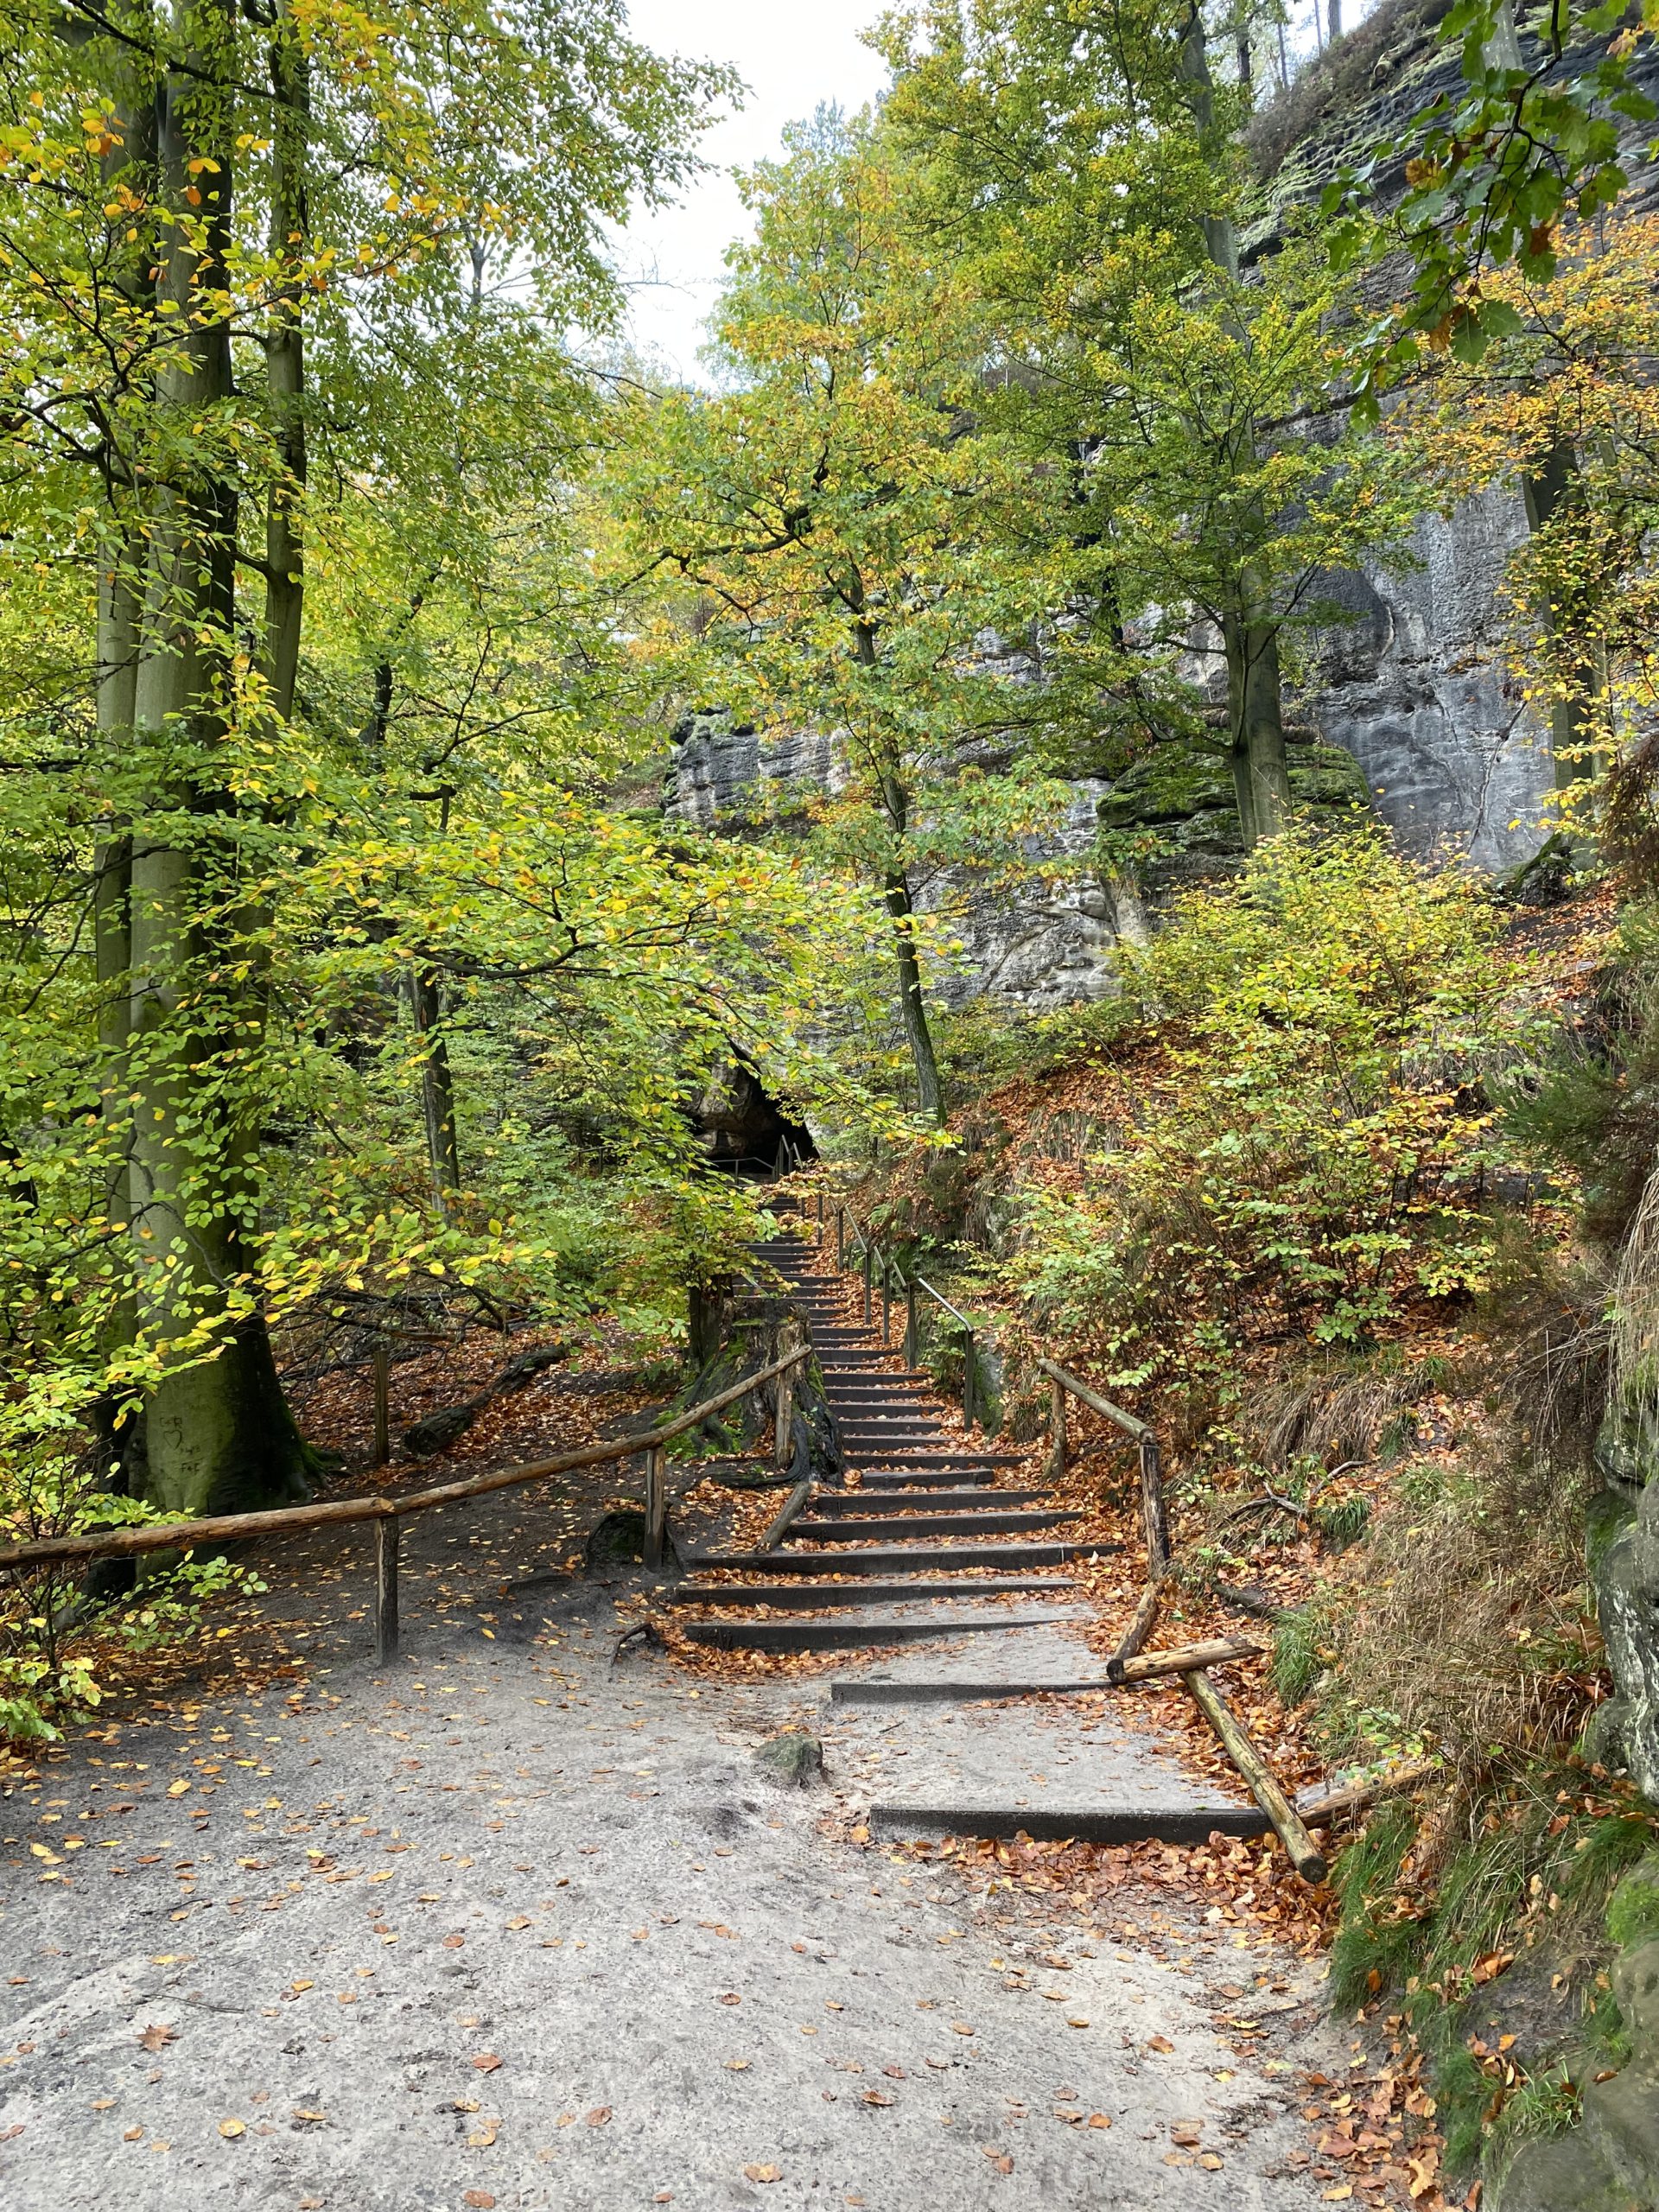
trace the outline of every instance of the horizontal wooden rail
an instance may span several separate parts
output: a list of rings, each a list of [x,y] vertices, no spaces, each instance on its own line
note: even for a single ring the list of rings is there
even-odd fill
[[[1171,1551],[1167,1512],[1162,1485],[1160,1448],[1154,1431],[1146,1423],[1110,1402],[1044,1355],[1034,1364],[1049,1377],[1051,1395],[1049,1477],[1058,1480],[1065,1466],[1067,1438],[1065,1398],[1068,1394],[1110,1422],[1139,1446],[1143,1527],[1147,1556],[1147,1586],[1136,1616],[1138,1637],[1134,1629],[1114,1656],[1122,1662],[1134,1656],[1156,1615],[1158,1587],[1169,1570]]]
[[[810,1357],[810,1347],[803,1345],[673,1420],[644,1432],[397,1497],[373,1496],[42,1540],[0,1549],[0,1568],[13,1569],[174,1549],[192,1549],[205,1543],[361,1522],[391,1523],[434,1509],[644,1452],[655,1456],[669,1443],[759,1386],[793,1369]],[[396,1610],[396,1545],[380,1546],[380,1591],[388,1589],[394,1623]],[[384,1593],[376,1612],[386,1610]]]
[[[1271,1647],[1250,1638],[1223,1638],[1119,1660],[1115,1656],[1107,1662],[1108,1680],[1117,1685],[1128,1685],[1177,1673],[1201,1670],[1268,1654]]]
[[[1148,1425],[1103,1397],[1045,1356],[1039,1356],[1035,1363],[1039,1369],[1093,1411],[1116,1425],[1122,1432],[1139,1443],[1154,1440],[1154,1432]]]

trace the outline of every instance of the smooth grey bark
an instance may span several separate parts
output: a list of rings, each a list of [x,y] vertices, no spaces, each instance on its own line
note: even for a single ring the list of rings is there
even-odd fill
[[[262,1314],[248,1306],[241,1222],[257,1171],[252,1102],[204,1096],[204,1074],[247,1010],[232,1001],[215,1014],[201,985],[207,954],[199,919],[201,864],[226,797],[213,785],[213,752],[223,735],[213,699],[234,618],[237,486],[228,476],[196,467],[151,483],[144,516],[147,557],[133,687],[133,752],[145,784],[142,810],[135,810],[130,881],[130,1091],[134,1100],[130,1239],[139,1330],[161,1364],[145,1407],[145,1490],[154,1503],[183,1510],[226,1510],[306,1489],[309,1460],[285,1408]],[[200,236],[179,221],[159,232],[157,292],[181,339],[159,358],[153,399],[157,416],[188,423],[231,392],[229,331],[219,307],[233,186],[229,97],[215,83],[234,40],[230,0],[203,5],[176,0],[173,25],[183,54],[157,90],[157,185],[162,205],[200,215]]]
[[[884,875],[882,897],[893,923],[900,1023],[916,1072],[919,1111],[942,1125],[947,1118],[944,1089],[925,1007],[923,976],[917,947],[913,906],[908,876],[897,857]],[[880,771],[877,779],[880,801],[897,846],[904,837],[908,823],[909,795],[899,776],[889,768]],[[859,611],[854,625],[855,650],[861,666],[874,667],[876,661],[875,626]],[[858,607],[864,605],[861,580],[858,588]]]
[[[916,1071],[920,1112],[941,1124],[946,1119],[944,1089],[925,1006],[922,975],[916,944],[913,907],[908,881],[902,871],[893,871],[885,879],[884,900],[893,924],[901,1023]]]
[[[423,1119],[436,1206],[442,1217],[448,1218],[448,1199],[461,1187],[454,1080],[442,1027],[443,1013],[442,995],[438,978],[430,969],[418,965],[410,972],[410,994],[415,1027],[423,1045],[422,1090]]]
[[[1223,626],[1229,677],[1230,761],[1242,827],[1248,846],[1279,833],[1286,825],[1291,808],[1282,720],[1282,698],[1276,625],[1251,621],[1244,612],[1225,619]]]
[[[272,302],[264,340],[267,392],[282,474],[269,490],[266,512],[264,666],[273,714],[285,720],[292,714],[296,686],[303,604],[302,505],[307,476],[304,337],[299,279],[292,274],[281,282]],[[278,7],[270,49],[273,105],[272,189],[269,240],[273,261],[292,270],[306,250],[309,230],[306,168],[310,99],[308,63],[293,30],[290,7]]]

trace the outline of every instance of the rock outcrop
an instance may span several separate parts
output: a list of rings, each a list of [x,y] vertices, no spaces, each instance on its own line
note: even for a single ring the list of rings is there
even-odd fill
[[[1344,613],[1315,638],[1294,712],[1310,741],[1291,750],[1293,789],[1321,809],[1369,804],[1410,854],[1505,872],[1538,850],[1554,778],[1545,724],[1525,702],[1506,658],[1505,569],[1528,528],[1519,486],[1497,488],[1419,520],[1402,560],[1324,578],[1319,597]],[[933,980],[947,1002],[987,995],[1039,1010],[1111,993],[1116,945],[1144,937],[1158,900],[1183,882],[1234,866],[1241,852],[1226,760],[1205,745],[1173,742],[1115,777],[1093,760],[1075,762],[1071,809],[1033,856],[1075,863],[1075,873],[1050,871],[1019,897],[998,897],[959,874],[919,895],[918,905],[948,903],[965,964]],[[1449,0],[1383,0],[1360,27],[1306,70],[1249,127],[1259,183],[1240,238],[1245,264],[1271,253],[1312,216],[1325,186],[1343,169],[1408,142],[1413,117],[1461,83],[1457,47],[1438,36]],[[832,732],[735,726],[718,711],[701,711],[680,726],[664,798],[671,817],[738,835],[803,821],[814,799],[845,785]],[[1647,158],[1647,126],[1627,125],[1632,205],[1659,198],[1659,174]],[[1197,638],[1189,668],[1212,701],[1225,690],[1218,658]],[[1404,187],[1404,154],[1380,161],[1370,188],[1385,203]],[[1659,95],[1659,49],[1649,41],[1636,67],[1642,90]],[[989,643],[1010,682],[1039,680],[1030,663]],[[1155,833],[1156,855],[1137,860],[1146,833]],[[1583,67],[1589,49],[1563,58],[1562,71]]]

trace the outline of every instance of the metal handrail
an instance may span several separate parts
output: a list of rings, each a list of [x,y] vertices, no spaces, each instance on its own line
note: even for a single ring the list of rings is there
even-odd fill
[[[972,1330],[975,1325],[924,1278],[918,1274],[913,1278],[915,1286],[924,1291],[966,1328]]]

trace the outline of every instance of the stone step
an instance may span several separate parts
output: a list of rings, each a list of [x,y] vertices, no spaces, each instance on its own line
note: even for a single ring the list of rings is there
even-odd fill
[[[833,1376],[837,1379],[855,1376],[863,1381],[882,1384],[911,1382],[925,1385],[930,1391],[934,1388],[933,1378],[923,1370],[898,1368],[890,1369],[881,1366],[874,1356],[838,1357],[831,1347],[819,1357],[819,1363],[827,1378]]]
[[[1043,1490],[1002,1489],[991,1484],[963,1489],[936,1488],[926,1491],[925,1503],[930,1510],[967,1510],[976,1511],[988,1505],[1007,1510],[1040,1503],[1050,1496]],[[868,1497],[861,1485],[856,1491],[819,1490],[810,1500],[810,1509],[815,1516],[860,1515],[872,1512],[899,1514],[917,1510],[916,1500],[902,1492]]]
[[[956,1835],[1010,1840],[1021,1833],[1035,1841],[1070,1840],[1115,1846],[1151,1840],[1172,1844],[1200,1845],[1213,1833],[1250,1838],[1271,1832],[1271,1823],[1256,1806],[1218,1801],[1194,1805],[1133,1805],[1080,1804],[1071,1808],[889,1802],[872,1805],[868,1821],[874,1839],[893,1841]]]
[[[850,1403],[832,1399],[829,1401],[840,1425],[845,1428],[873,1430],[884,1434],[899,1428],[925,1430],[931,1433],[944,1433],[960,1439],[961,1431],[948,1428],[943,1411],[923,1402],[908,1400],[898,1393],[893,1398]]]
[[[821,1520],[803,1517],[795,1521],[787,1532],[789,1541],[849,1542],[886,1535],[1014,1535],[1054,1527],[1081,1519],[1083,1515],[1074,1510],[1017,1511],[982,1510],[937,1513],[923,1509],[906,1519],[836,1517]]]
[[[837,1416],[836,1423],[837,1435],[846,1451],[857,1451],[898,1446],[938,1452],[949,1451],[953,1440],[950,1432],[937,1425],[926,1426],[897,1417],[891,1421],[862,1421],[852,1424]]]
[[[831,1704],[975,1703],[995,1700],[1109,1692],[1115,1688],[1103,1673],[1095,1676],[1063,1675],[1052,1677],[1032,1675],[992,1679],[970,1676],[950,1679],[872,1680],[857,1676],[831,1681]]]
[[[976,1567],[1011,1570],[1063,1566],[1078,1555],[1084,1548],[1061,1541],[939,1546],[936,1548],[878,1543],[854,1551],[804,1554],[779,1551],[696,1555],[685,1562],[693,1572],[716,1569],[818,1578],[829,1573],[861,1575],[907,1572],[960,1571]]]
[[[833,1395],[854,1403],[900,1403],[917,1406],[939,1404],[938,1393],[917,1382],[908,1381],[899,1374],[879,1370],[868,1375],[849,1375],[840,1370],[834,1370]],[[826,1381],[827,1392],[832,1386]]]
[[[906,1452],[902,1460],[886,1461],[877,1451],[861,1446],[848,1451],[845,1456],[849,1467],[879,1466],[887,1463],[894,1468],[963,1467],[1016,1466],[1024,1465],[1024,1454],[980,1451],[969,1447],[956,1451],[931,1452]]]
[[[907,1580],[837,1585],[792,1582],[787,1584],[709,1586],[680,1583],[664,1601],[671,1606],[769,1606],[820,1611],[861,1605],[935,1599],[982,1599],[999,1595],[1068,1595],[1075,1586],[1068,1577],[1012,1575],[988,1576],[981,1580],[930,1583]]]
[[[861,1471],[861,1480],[856,1488],[830,1493],[838,1497],[843,1495],[856,1500],[876,1495],[900,1494],[910,1491],[937,1495],[938,1491],[968,1486],[971,1482],[972,1470],[945,1467],[908,1473],[893,1473],[882,1471]],[[995,1482],[988,1479],[973,1486],[976,1493],[995,1491]]]
[[[862,1615],[847,1618],[759,1621],[724,1620],[688,1622],[681,1630],[688,1640],[724,1649],[748,1649],[778,1651],[884,1646],[892,1643],[1091,1619],[1092,1614],[1087,1607],[1058,1606],[1020,1610],[991,1605],[977,1611],[946,1604],[933,1614]]]

